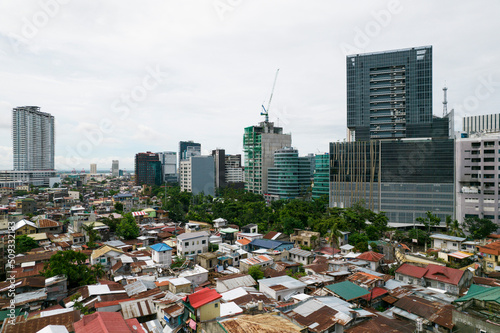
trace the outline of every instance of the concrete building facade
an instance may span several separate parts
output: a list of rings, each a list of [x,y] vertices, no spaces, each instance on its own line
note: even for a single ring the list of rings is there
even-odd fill
[[[162,181],[165,183],[174,183],[178,182],[177,161],[177,153],[170,151],[166,151],[162,152],[158,152],[157,154],[161,163],[162,167]]]
[[[14,171],[52,170],[54,170],[55,142],[55,136],[54,117],[48,113],[41,112],[39,106],[26,106],[13,108],[13,153]]]
[[[186,160],[181,161],[179,173],[181,191],[187,191],[196,194],[203,192],[206,195],[215,195],[215,188],[214,161],[213,156],[194,156]]]
[[[112,160],[112,166],[111,170],[113,178],[114,177],[118,177],[120,175],[119,172],[119,160]]]
[[[498,174],[500,167],[500,132],[488,134],[470,134],[468,138],[461,138],[457,139],[455,147],[456,159],[456,199],[457,220],[462,223],[466,218],[471,217],[486,218],[500,225],[500,217],[499,206],[500,202],[499,189],[500,184]]]
[[[243,140],[243,144],[245,156],[245,190],[259,194],[264,194],[268,193],[268,169],[274,166],[274,152],[284,147],[291,147],[291,134],[284,134],[282,127],[275,127],[273,122],[262,122],[257,126],[252,126],[245,128]]]

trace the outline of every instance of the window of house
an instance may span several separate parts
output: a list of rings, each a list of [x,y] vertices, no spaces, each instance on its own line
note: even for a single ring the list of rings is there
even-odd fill
[[[401,274],[399,277],[400,282],[401,281],[403,281],[403,277]]]
[[[202,244],[206,244],[206,240],[202,240]]]
[[[452,243],[452,246],[456,247],[457,245],[457,243]]]
[[[199,245],[199,241],[197,241],[197,245]]]
[[[441,289],[445,289],[445,284],[443,282],[439,282],[438,284],[438,288]]]
[[[185,242],[184,245],[186,247],[190,246],[189,245],[189,242]]]
[[[214,306],[216,309],[217,307],[218,309],[219,303],[215,303]]]
[[[413,278],[409,278],[408,283],[412,284],[413,282]]]

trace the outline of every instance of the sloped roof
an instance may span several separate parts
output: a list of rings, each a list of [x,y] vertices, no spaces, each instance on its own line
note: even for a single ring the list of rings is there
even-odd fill
[[[57,227],[61,226],[63,224],[61,223],[53,220],[47,219],[40,219],[42,220],[38,220],[38,227],[40,228]]]
[[[465,271],[448,267],[431,264],[427,266],[428,271],[426,273],[424,277],[428,279],[434,280],[450,284],[457,285],[462,277]]]
[[[363,298],[369,301],[369,300],[374,299],[383,295],[388,294],[388,290],[387,290],[384,288],[379,287],[375,287],[371,290],[370,294],[363,296]]]
[[[224,327],[226,331],[233,333],[263,332],[270,333],[298,333],[302,332],[300,327],[294,324],[289,320],[280,316],[268,314],[261,314],[257,315],[241,315],[237,317],[219,322]]]
[[[213,289],[208,288],[204,288],[192,294],[187,296],[187,299],[192,307],[196,309],[204,305],[209,303],[222,297],[223,296],[218,293]]]
[[[198,232],[190,232],[177,235],[177,239],[180,241],[183,241],[189,239],[201,237],[207,237],[210,235],[205,231],[200,231]]]
[[[462,242],[466,240],[466,238],[464,237],[458,237],[442,234],[434,234],[429,236],[430,238],[439,239],[450,241]]]
[[[313,256],[313,253],[310,251],[303,250],[299,248],[295,248],[295,247],[291,249],[290,248],[289,253],[297,255],[303,257],[308,257]]]
[[[428,270],[427,268],[420,267],[413,265],[405,263],[399,267],[396,271],[395,273],[397,273],[417,278],[421,278],[425,275]]]
[[[168,251],[172,251],[172,248],[166,244],[164,243],[158,243],[151,246],[150,245],[151,249],[152,249],[158,252]]]
[[[373,251],[367,251],[358,256],[357,255],[357,259],[362,260],[373,262],[377,262],[381,260],[385,255],[383,254],[377,253]]]
[[[95,259],[111,251],[120,252],[118,253],[122,253],[124,252],[120,249],[107,245],[105,245],[100,248],[93,251],[91,257],[93,259]]]
[[[483,246],[478,246],[478,251],[484,253],[495,255],[500,255],[500,241],[496,241]]]
[[[249,275],[240,275],[233,278],[232,279],[229,275],[228,278],[223,279],[219,279],[217,282],[217,291],[219,292],[223,292],[240,287],[247,287],[257,285],[257,282]]]
[[[355,299],[361,297],[370,293],[365,289],[349,281],[344,281],[342,282],[326,286],[326,288],[333,292],[340,297],[347,301]]]
[[[406,296],[394,303],[395,308],[396,307],[426,319],[441,326],[451,329],[453,328],[452,317],[452,310],[454,307],[450,305],[445,305],[441,303],[437,302],[432,302],[428,300],[418,297],[414,296]]]
[[[252,241],[246,238],[242,238],[244,239],[237,240],[236,242],[242,245],[246,245],[250,243]]]
[[[495,302],[500,304],[500,287],[486,287],[473,284],[469,289],[468,293],[464,296],[455,300],[454,302],[463,302],[472,299],[483,301],[490,301]]]
[[[97,312],[92,314],[84,316],[82,319],[74,323],[74,329],[75,333],[89,333],[87,332],[96,333],[119,333],[144,332],[140,326],[134,331],[127,324],[121,313],[117,312]]]

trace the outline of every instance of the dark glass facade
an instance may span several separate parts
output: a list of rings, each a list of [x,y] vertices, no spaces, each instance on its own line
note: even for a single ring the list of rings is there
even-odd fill
[[[156,185],[160,186],[162,183],[162,165],[159,159],[158,154],[148,152],[146,153],[140,153],[136,154],[135,159],[135,181],[136,185],[141,185],[145,184],[150,185]]]
[[[427,46],[408,49],[347,56],[346,62],[347,74],[347,126],[354,135],[356,141],[362,140],[390,138],[407,138],[430,137],[429,129],[433,122],[432,109],[432,46]]]
[[[390,222],[412,223],[418,216],[425,216],[426,211],[431,211],[441,218],[444,223],[446,215],[454,216],[454,140],[450,139],[408,140],[382,140],[360,141],[348,143],[330,143],[331,185],[330,206],[348,207],[359,201],[364,201],[368,209],[386,212]]]

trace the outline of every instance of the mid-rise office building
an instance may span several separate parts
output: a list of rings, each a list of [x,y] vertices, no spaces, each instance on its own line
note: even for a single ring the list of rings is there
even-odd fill
[[[119,160],[112,160],[112,166],[111,170],[113,178],[114,177],[119,177],[120,175],[119,164]]]
[[[298,156],[298,150],[291,147],[285,147],[274,152],[274,166],[268,169],[268,191],[265,196],[269,200],[304,198],[310,189],[312,172],[311,165],[312,160],[309,156],[301,157]]]
[[[215,195],[215,191],[214,160],[213,156],[193,156],[188,159],[181,161],[179,172],[180,184],[181,191],[186,191],[191,192],[194,194],[198,194],[202,192],[206,195]]]
[[[55,138],[54,121],[54,117],[48,113],[41,112],[40,107],[34,106],[25,106],[13,108],[13,157],[14,171],[54,170]]]
[[[245,128],[243,143],[245,158],[245,190],[259,194],[267,194],[268,190],[268,169],[274,166],[274,152],[279,149],[291,146],[291,135],[283,133],[283,127],[275,127],[273,122],[262,122],[257,126],[252,126]]]
[[[240,153],[235,155],[225,155],[225,176],[227,185],[237,188],[244,188],[244,169],[241,162],[241,157]]]
[[[312,193],[312,197],[317,199],[323,196],[329,197],[330,177],[330,158],[329,154],[316,154],[314,160],[314,168]]]
[[[161,163],[157,154],[150,152],[140,153],[136,154],[135,159],[135,181],[136,185],[156,185],[160,186],[162,183],[162,167]]]
[[[463,222],[466,218],[471,217],[486,218],[500,225],[499,197],[499,180],[498,173],[500,169],[500,132],[492,133],[478,133],[474,134],[470,133],[468,138],[461,138],[456,140],[456,209],[457,213],[456,217],[459,222]],[[486,124],[482,129],[486,129]],[[484,116],[483,119],[488,117]]]
[[[162,165],[162,176],[163,182],[168,183],[178,183],[177,160],[177,152],[166,151],[164,152],[158,152],[157,154]]]

